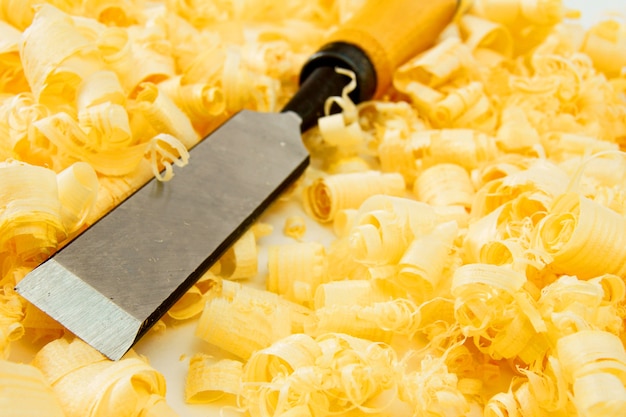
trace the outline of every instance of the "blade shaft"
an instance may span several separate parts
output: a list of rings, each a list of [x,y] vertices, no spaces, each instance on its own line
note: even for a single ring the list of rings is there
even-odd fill
[[[302,173],[308,162],[308,154],[301,141],[298,117],[291,113],[261,113],[241,111],[193,149],[188,166],[177,171],[173,179],[165,183],[152,180],[21,281],[16,288],[22,295],[107,356],[115,360],[126,352],[143,333],[165,313],[253,222],[279,193]],[[120,323],[134,328],[134,333],[119,329]]]

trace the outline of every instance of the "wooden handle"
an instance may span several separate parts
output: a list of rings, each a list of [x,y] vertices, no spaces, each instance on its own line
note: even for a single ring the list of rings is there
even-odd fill
[[[364,6],[350,19],[331,35],[329,42],[345,42],[354,44],[361,48],[368,56],[374,66],[377,78],[376,96],[380,96],[390,82],[394,70],[412,57],[432,46],[434,42],[442,31],[451,21],[457,9],[458,0],[367,0]]]
[[[328,97],[340,95],[350,79],[334,71],[338,67],[350,70],[356,77],[356,89],[349,94],[355,103],[382,96],[391,82],[392,75],[395,69],[414,56],[430,47],[454,17],[459,1],[455,0],[366,0],[363,8],[332,34],[325,45],[309,58],[303,67],[300,76],[300,89],[282,110],[298,113],[302,121],[301,128],[304,131],[316,124],[319,117],[324,114],[324,107]]]

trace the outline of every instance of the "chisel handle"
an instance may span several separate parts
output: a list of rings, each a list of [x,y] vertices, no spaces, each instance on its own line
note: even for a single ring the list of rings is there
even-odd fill
[[[328,42],[345,42],[359,47],[368,57],[372,63],[377,77],[377,87],[374,95],[380,95],[389,84],[394,70],[410,58],[432,46],[439,35],[451,21],[458,6],[458,0],[367,0],[362,8],[357,11],[351,18],[340,26],[330,37]]]
[[[324,103],[329,96],[340,95],[343,88],[349,80],[344,76],[335,72],[336,67],[346,68],[355,74],[357,86],[351,97],[357,103],[382,95],[391,82],[392,75],[396,68],[412,57],[432,46],[441,32],[452,20],[460,2],[459,0],[366,0],[364,6],[332,33],[325,44],[306,62],[301,72],[300,79],[301,88],[282,111],[295,111],[302,119],[302,132],[312,127],[323,113]]]

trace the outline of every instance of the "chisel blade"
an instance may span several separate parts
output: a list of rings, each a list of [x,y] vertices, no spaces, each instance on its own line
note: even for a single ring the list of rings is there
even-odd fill
[[[196,281],[256,219],[281,192],[299,177],[308,164],[309,155],[301,140],[300,119],[294,112],[264,113],[243,110],[235,115],[194,148],[187,166],[177,170],[175,176],[168,182],[151,181],[25,277],[16,287],[19,293],[72,332],[111,359],[116,360],[122,357],[133,345]]]

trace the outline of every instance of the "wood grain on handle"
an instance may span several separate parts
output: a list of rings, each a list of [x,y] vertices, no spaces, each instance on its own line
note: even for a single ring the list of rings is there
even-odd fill
[[[366,0],[364,6],[351,18],[339,27],[330,37],[329,42],[338,41],[352,43],[361,48],[368,56],[374,66],[377,77],[376,96],[380,96],[390,82],[394,70],[410,58],[432,46],[434,42],[442,31],[451,21],[456,11],[458,0]]]

